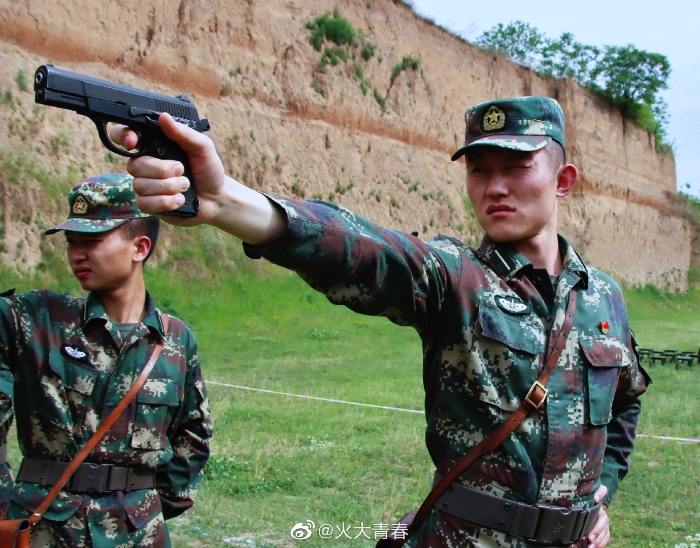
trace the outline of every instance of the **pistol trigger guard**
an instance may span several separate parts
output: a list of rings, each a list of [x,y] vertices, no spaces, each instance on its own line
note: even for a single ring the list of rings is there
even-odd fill
[[[107,132],[107,124],[110,120],[90,117],[97,127],[99,137],[104,146],[108,148],[111,151],[121,156],[132,158],[140,155],[140,152],[132,153],[116,146],[110,139]]]

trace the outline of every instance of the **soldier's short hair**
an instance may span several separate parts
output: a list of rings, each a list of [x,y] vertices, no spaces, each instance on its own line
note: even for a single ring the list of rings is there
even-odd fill
[[[548,157],[551,167],[555,170],[562,166],[562,165],[566,164],[566,154],[564,148],[556,141],[552,140],[547,144],[543,150]]]
[[[160,222],[158,218],[153,216],[139,218],[133,218],[128,220],[115,230],[121,230],[122,234],[125,239],[132,239],[141,236],[145,236],[149,238],[151,242],[151,248],[143,263],[147,261],[154,252],[159,236]]]

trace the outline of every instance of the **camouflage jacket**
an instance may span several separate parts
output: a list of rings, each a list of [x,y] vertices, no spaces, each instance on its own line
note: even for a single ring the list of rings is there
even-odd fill
[[[384,229],[339,206],[322,202],[289,200],[272,197],[287,213],[289,229],[267,248],[244,247],[251,258],[261,257],[293,270],[335,304],[342,304],[359,313],[385,316],[396,324],[413,327],[422,339],[427,448],[438,471],[443,472],[514,412],[538,376],[550,329],[562,326],[569,291],[578,291],[574,325],[560,360],[548,383],[549,395],[545,408],[531,414],[496,451],[480,459],[463,474],[461,482],[471,487],[520,502],[589,507],[601,482],[608,487],[608,504],[628,469],[640,407],[639,396],[645,391],[648,379],[639,366],[620,287],[606,274],[585,265],[571,246],[560,236],[564,268],[554,289],[549,281],[551,303],[547,303],[532,281],[535,270],[530,262],[508,245],[494,245],[486,238],[478,251],[446,236],[425,242],[409,234]],[[470,545],[451,517],[434,510],[422,529],[408,542],[411,547],[422,537],[421,545],[439,546]],[[522,539],[512,539],[506,534],[483,529],[473,534],[493,537],[503,546],[524,546]]]
[[[121,399],[146,363],[163,331],[161,316],[148,294],[146,315],[124,341],[94,293],[82,298],[42,290],[0,299],[0,357],[14,372],[15,392],[24,396],[15,401],[15,414],[20,448],[23,456],[69,462]],[[94,495],[62,491],[44,516],[49,523],[71,521],[70,531],[65,532],[74,546],[83,546],[86,541],[94,546],[133,545],[145,525],[149,524],[149,538],[158,538],[158,546],[169,545],[163,520],[178,515],[192,505],[208,458],[213,424],[193,333],[179,319],[171,318],[163,349],[150,376],[136,397],[86,461],[156,469],[156,488]],[[37,507],[50,489],[33,483],[19,482],[11,494],[10,517],[20,517]],[[76,516],[83,522],[76,527]]]
[[[0,447],[7,443],[7,436],[13,420],[13,410],[12,406],[13,390],[13,382],[12,375],[8,367],[4,364],[0,363]],[[0,464],[0,519],[7,511],[10,494],[14,486],[10,464],[7,462]]]

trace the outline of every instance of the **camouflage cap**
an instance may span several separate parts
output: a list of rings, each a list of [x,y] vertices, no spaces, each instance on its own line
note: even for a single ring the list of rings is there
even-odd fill
[[[132,186],[132,178],[129,174],[112,173],[87,178],[72,188],[68,195],[69,209],[69,216],[67,220],[45,231],[47,235],[63,230],[68,231],[95,233],[105,232],[114,229],[130,219],[137,218],[144,218],[150,216],[141,212],[136,205],[136,195]]]
[[[465,114],[466,128],[464,145],[451,156],[453,161],[464,155],[470,147],[484,145],[526,151],[534,151],[542,148],[553,139],[564,147],[564,114],[557,100],[542,96],[521,97],[502,99],[481,103],[468,109]]]

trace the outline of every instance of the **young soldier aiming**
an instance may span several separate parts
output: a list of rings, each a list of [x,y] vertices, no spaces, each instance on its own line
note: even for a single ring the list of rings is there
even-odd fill
[[[201,206],[198,217],[186,221],[164,216],[170,222],[181,224],[209,223],[242,239],[249,257],[262,257],[293,270],[334,303],[365,314],[384,315],[397,324],[414,327],[421,338],[424,352],[423,379],[426,392],[426,443],[439,478],[471,448],[511,416],[536,384],[547,348],[564,325],[569,295],[576,294],[573,326],[548,383],[549,395],[496,450],[478,459],[453,485],[458,504],[436,506],[406,546],[434,547],[477,546],[521,547],[544,542],[557,546],[604,547],[611,537],[606,509],[628,469],[640,407],[639,398],[650,380],[639,366],[620,288],[609,276],[585,264],[567,240],[557,233],[559,200],[570,194],[578,176],[576,166],[566,162],[564,150],[564,115],[557,101],[546,97],[525,97],[487,101],[466,111],[465,143],[451,159],[466,158],[466,189],[485,235],[479,248],[473,249],[452,238],[441,236],[426,243],[409,234],[382,228],[332,203],[289,199],[258,193],[227,177],[210,139],[161,115],[160,128],[187,152]],[[155,213],[177,208],[185,201],[180,192],[189,186],[180,163],[141,156],[128,162],[141,210]],[[128,148],[136,147],[136,135],[123,128],[114,128],[111,136]],[[486,493],[496,497],[497,503],[485,518],[478,515]]]

